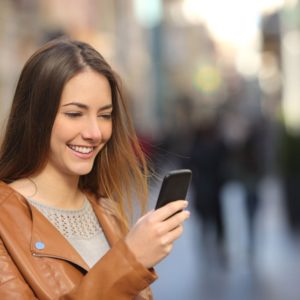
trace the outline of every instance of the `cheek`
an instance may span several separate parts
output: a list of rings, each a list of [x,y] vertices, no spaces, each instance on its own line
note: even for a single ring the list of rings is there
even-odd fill
[[[51,136],[51,144],[55,144],[58,141],[66,141],[70,138],[70,134],[74,131],[75,127],[74,126],[70,126],[67,122],[63,122],[60,118],[56,119],[53,125]]]

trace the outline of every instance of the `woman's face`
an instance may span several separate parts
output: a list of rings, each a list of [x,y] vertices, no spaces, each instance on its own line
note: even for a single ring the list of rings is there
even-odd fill
[[[112,133],[112,102],[111,89],[108,81],[106,77],[92,70],[88,69],[70,79],[65,85],[63,90],[57,115],[52,129],[50,145],[50,153],[47,168],[68,175],[83,175],[87,174],[91,171],[95,158],[111,137]]]

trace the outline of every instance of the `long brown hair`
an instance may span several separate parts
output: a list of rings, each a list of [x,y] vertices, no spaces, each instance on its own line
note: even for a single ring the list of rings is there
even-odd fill
[[[143,153],[138,142],[125,99],[122,95],[120,81],[116,74],[102,56],[92,47],[85,43],[64,38],[60,38],[49,42],[33,54],[26,63],[21,73],[16,89],[2,145],[0,151],[0,179],[7,183],[36,174],[44,167],[47,162],[50,144],[50,138],[53,125],[58,109],[62,92],[65,85],[71,78],[86,68],[90,68],[106,77],[109,82],[112,94],[113,114],[113,135],[105,147],[96,158],[91,172],[80,177],[79,184],[80,189],[92,193],[98,197],[103,196],[111,199],[116,203],[122,218],[126,220],[126,208],[132,209],[132,198],[138,198],[144,211],[147,198],[147,164]]]

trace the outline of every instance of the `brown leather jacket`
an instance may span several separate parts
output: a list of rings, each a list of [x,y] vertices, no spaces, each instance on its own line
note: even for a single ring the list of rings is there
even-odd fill
[[[4,183],[0,181],[0,300],[52,299],[93,300],[107,300],[152,299],[151,292],[149,286],[156,278],[155,272],[147,269],[139,263],[123,241],[113,210],[102,204],[102,199],[99,204],[95,199],[88,197],[100,222],[111,247],[109,251],[90,269],[84,261],[69,243],[43,215],[26,201],[24,197]]]

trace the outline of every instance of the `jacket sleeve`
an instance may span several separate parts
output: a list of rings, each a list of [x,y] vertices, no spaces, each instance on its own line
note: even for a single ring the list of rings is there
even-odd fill
[[[132,300],[143,290],[149,286],[157,277],[154,271],[149,270],[139,263],[128,248],[125,242],[121,239],[109,250],[83,278],[80,284],[69,293],[61,297],[62,300],[91,300],[95,299],[100,300]]]
[[[114,245],[82,279],[79,285],[78,285],[66,295],[63,295],[58,299],[65,300],[119,300],[145,299],[141,296],[137,296],[140,292],[148,287],[156,278],[156,274],[152,271],[145,268],[136,260],[134,256],[127,247],[125,241],[121,240]],[[39,299],[34,294],[32,290],[25,281],[15,265],[0,238],[0,299],[7,300],[13,299],[16,300],[35,300]],[[146,299],[151,299],[151,295],[147,295]]]
[[[1,269],[0,276],[0,299],[7,300],[11,299],[18,300],[28,300],[37,299],[30,288],[26,283],[13,262],[6,250],[1,239],[0,240],[0,271]]]

